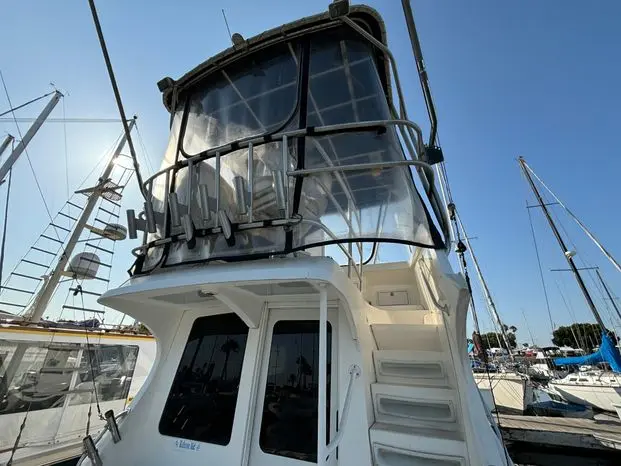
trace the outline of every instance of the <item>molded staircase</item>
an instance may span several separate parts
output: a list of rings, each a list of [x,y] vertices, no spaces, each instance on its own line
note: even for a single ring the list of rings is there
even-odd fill
[[[458,394],[455,388],[455,375],[443,335],[443,328],[433,324],[406,324],[400,323],[389,324],[385,323],[370,325],[378,349],[373,354],[377,383],[370,385],[376,421],[369,430],[375,466],[468,466],[467,452],[460,412]]]

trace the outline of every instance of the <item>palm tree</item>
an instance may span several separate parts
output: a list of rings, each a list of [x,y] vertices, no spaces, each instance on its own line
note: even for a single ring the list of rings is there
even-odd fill
[[[306,376],[312,375],[313,371],[311,366],[308,362],[304,356],[299,356],[296,360],[296,364],[298,364],[298,372],[299,376],[298,381],[298,388],[303,387],[301,388],[306,388]],[[302,385],[302,379],[304,383]]]
[[[238,352],[240,347],[237,341],[232,339],[227,338],[227,340],[221,345],[220,350],[225,353],[225,359],[223,367],[221,374],[221,380],[226,380],[227,376],[227,368],[230,355],[231,352]]]

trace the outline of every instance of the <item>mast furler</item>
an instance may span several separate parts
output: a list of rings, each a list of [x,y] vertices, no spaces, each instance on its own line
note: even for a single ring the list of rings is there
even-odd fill
[[[519,157],[518,161],[523,172],[537,200],[539,205],[542,209],[556,239],[571,270],[574,275],[591,311],[602,330],[606,330],[606,327],[586,286],[572,258],[572,254],[566,246],[553,220],[547,207],[531,176],[530,170],[523,157]]]
[[[107,190],[106,184],[114,167],[115,160],[120,154],[127,140],[126,133],[124,133],[106,167],[100,178],[97,186],[91,190],[85,206],[75,226],[60,258],[56,266],[33,301],[33,303],[27,314],[26,320],[33,322],[39,322],[62,277],[66,267],[85,227],[101,195]],[[129,125],[130,131],[134,127],[136,120],[132,118]]]

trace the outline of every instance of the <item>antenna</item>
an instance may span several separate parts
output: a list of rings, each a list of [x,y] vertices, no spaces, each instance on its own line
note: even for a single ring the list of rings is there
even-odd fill
[[[95,5],[94,0],[88,0],[95,27],[102,52],[117,105],[122,122],[126,139],[130,152],[134,167],[136,179],[138,183],[140,192],[145,200],[149,203],[149,197],[144,186],[136,153],[131,136],[131,129],[129,121],[135,122],[136,116],[131,120],[127,120],[123,105],[112,66],[103,34]]]
[[[229,25],[227,19],[224,9],[221,9],[224,20],[228,33],[231,42],[233,42],[233,40]]]

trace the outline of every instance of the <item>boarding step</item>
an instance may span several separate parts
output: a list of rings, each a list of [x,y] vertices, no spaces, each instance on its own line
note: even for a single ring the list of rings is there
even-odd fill
[[[458,431],[460,427],[457,411],[457,395],[455,390],[446,388],[426,387],[373,383],[371,389],[376,422],[398,425],[409,427],[426,428],[453,431]]]
[[[462,466],[466,466],[467,449],[462,437],[457,433],[431,429],[421,429],[397,426],[376,422],[369,431],[375,465],[382,466]]]
[[[383,324],[371,324],[371,330],[377,346],[378,350],[415,350],[442,351],[442,345],[440,339],[439,327],[435,325],[416,324],[412,325],[404,324]]]
[[[374,350],[373,354],[376,376],[378,383],[392,384],[443,387],[450,387],[449,377],[446,364],[446,356],[444,352],[430,351],[390,350]]]

